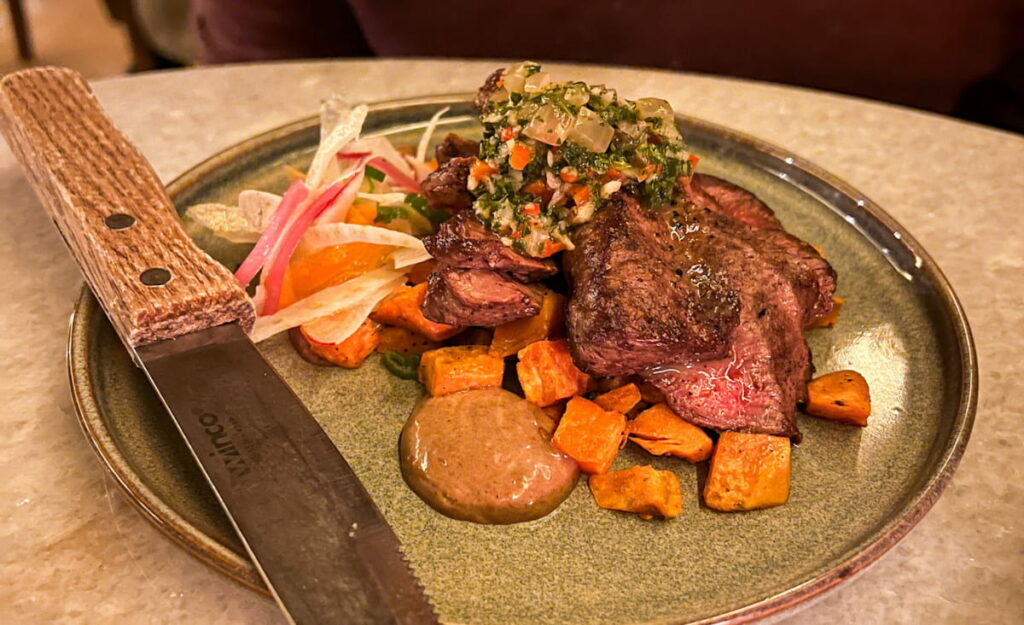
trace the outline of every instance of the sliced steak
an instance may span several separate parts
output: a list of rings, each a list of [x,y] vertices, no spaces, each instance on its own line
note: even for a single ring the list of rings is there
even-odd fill
[[[740,321],[729,340],[729,352],[724,358],[702,361],[691,360],[658,366],[645,373],[645,377],[665,394],[666,400],[676,413],[695,424],[716,429],[763,433],[785,436],[799,436],[795,421],[795,409],[810,373],[810,354],[802,332],[804,308],[787,274],[768,257],[733,231],[746,227],[724,216],[713,214],[706,209],[677,212],[690,227],[697,221],[708,236],[708,262],[719,269],[725,281],[740,297]]]
[[[467,187],[467,182],[471,166],[475,159],[474,157],[455,157],[442,164],[425,178],[420,186],[429,206],[436,210],[445,210],[453,213],[470,209],[474,199],[472,194]]]
[[[544,289],[535,285],[527,285],[486,269],[461,269],[442,264],[429,276],[427,292],[421,308],[425,317],[433,321],[450,325],[494,327],[514,320],[535,315],[539,312]]]
[[[424,238],[423,242],[427,250],[436,260],[451,266],[470,269],[487,269],[497,271],[519,280],[527,282],[535,281],[555,274],[558,270],[556,265],[551,259],[539,259],[525,256],[503,244],[499,237],[488,230],[470,212],[462,212],[441,224],[436,234]]]
[[[804,306],[804,323],[808,326],[814,319],[831,313],[836,285],[836,274],[829,264],[814,247],[785,231],[771,208],[747,190],[716,177],[704,174],[694,174],[686,188],[687,197],[696,205],[740,222],[720,221],[719,227],[724,227],[747,241],[762,253],[772,256],[774,262],[794,284],[797,294]]]
[[[698,206],[724,213],[754,228],[770,228],[781,229],[781,224],[775,215],[773,210],[753,194],[743,188],[711,175],[703,174],[693,174],[685,188],[688,199]]]
[[[705,361],[679,361],[652,368],[644,376],[665,394],[667,402],[679,415],[696,424],[721,430],[732,430],[788,436],[800,436],[795,421],[796,403],[804,398],[806,383],[812,371],[809,350],[802,332],[806,315],[808,286],[794,281],[793,261],[782,249],[763,239],[751,236],[751,228],[725,215],[706,208],[681,207],[671,216],[689,230],[698,227],[705,232],[709,244],[706,250],[708,263],[717,268],[728,286],[740,295],[740,322],[730,338],[729,353],[723,358]]]
[[[439,166],[455,158],[477,157],[479,149],[479,144],[475,141],[464,139],[454,133],[449,133],[445,138],[435,149],[435,156]]]
[[[673,230],[662,215],[643,209],[633,197],[619,194],[607,203],[593,220],[574,233],[575,249],[565,254],[564,260],[571,291],[567,312],[567,331],[575,362],[586,372],[598,376],[627,375],[664,363],[723,357],[729,349],[728,338],[738,321],[738,296],[723,284],[716,271],[703,260],[704,239],[683,229]]]

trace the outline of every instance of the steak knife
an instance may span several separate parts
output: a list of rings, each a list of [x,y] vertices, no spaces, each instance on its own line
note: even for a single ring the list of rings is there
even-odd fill
[[[432,607],[401,552],[398,539],[351,468],[293,392],[262,357],[247,336],[255,315],[251,301],[229,271],[191,243],[152,167],[103,112],[83,77],[70,69],[47,67],[14,72],[0,81],[0,130],[22,165],[42,205],[50,215],[123,343],[151,382],[188,445],[269,589],[290,621],[298,625],[369,624],[422,625],[438,623]]]

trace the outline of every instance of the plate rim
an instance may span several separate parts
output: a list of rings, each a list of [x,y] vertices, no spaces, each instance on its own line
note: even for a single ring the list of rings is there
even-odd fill
[[[850,184],[812,162],[768,141],[700,118],[677,114],[677,118],[690,125],[784,161],[789,168],[806,174],[855,201],[858,207],[892,232],[901,234],[898,241],[920,260],[919,267],[941,299],[942,307],[951,322],[962,373],[957,412],[951,425],[950,440],[937,458],[934,471],[906,504],[899,516],[886,522],[876,538],[833,567],[783,591],[727,612],[695,621],[670,617],[665,623],[699,625],[748,623],[787,609],[823,593],[869,566],[907,535],[935,503],[949,483],[965,451],[975,419],[978,396],[978,371],[976,351],[969,322],[957,295],[937,263],[909,231],[870,198]],[[88,368],[90,319],[100,310],[87,285],[83,286],[70,319],[67,346],[67,368],[76,416],[91,447],[131,503],[152,524],[196,558],[266,598],[271,597],[251,562],[195,527],[155,495],[134,471],[106,429]],[[244,154],[316,126],[317,116],[308,116],[258,133],[217,152],[186,170],[165,186],[172,199],[210,172]],[[472,93],[454,93],[385,100],[368,104],[370,114],[416,106],[462,104],[472,100]]]

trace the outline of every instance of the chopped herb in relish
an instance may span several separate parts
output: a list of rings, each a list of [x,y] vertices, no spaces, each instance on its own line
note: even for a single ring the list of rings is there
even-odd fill
[[[474,209],[478,218],[517,251],[542,258],[563,249],[572,249],[571,232],[577,226],[590,220],[612,194],[626,191],[652,207],[671,204],[678,179],[691,176],[694,158],[686,151],[669,103],[652,97],[633,101],[619,98],[614,90],[581,82],[552,83],[537,63],[523,62],[507,68],[502,74],[500,96],[493,97],[481,115],[484,133],[477,162],[471,170],[468,186],[475,196]]]

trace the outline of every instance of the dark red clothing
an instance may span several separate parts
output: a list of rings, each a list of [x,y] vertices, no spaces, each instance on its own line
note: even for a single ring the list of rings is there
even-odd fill
[[[215,63],[264,59],[340,56],[498,57],[560,60],[644,66],[750,78],[843,92],[948,113],[952,111],[966,88],[1005,69],[1024,46],[1023,10],[1021,0],[851,0],[846,2],[735,0],[725,2],[686,0],[561,0],[494,3],[462,0],[419,2],[404,0],[196,0],[196,8],[205,61]]]

